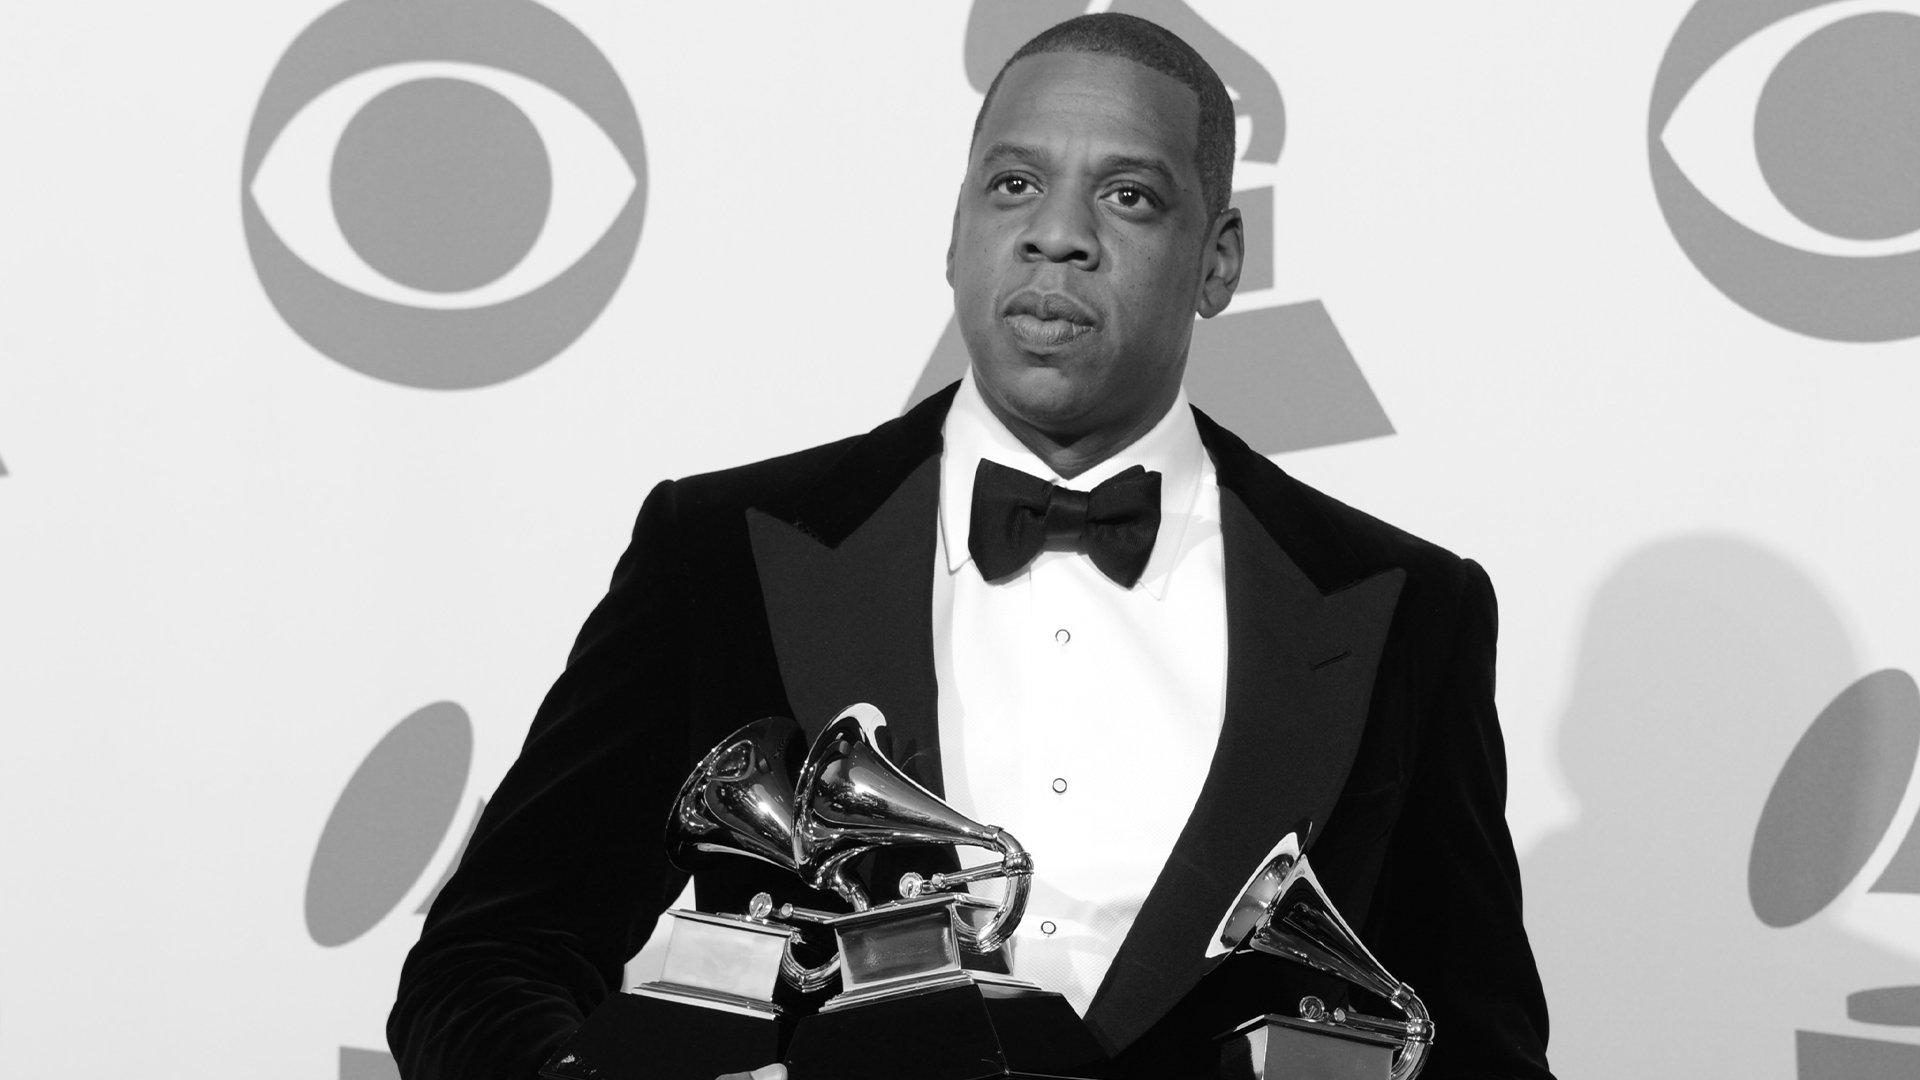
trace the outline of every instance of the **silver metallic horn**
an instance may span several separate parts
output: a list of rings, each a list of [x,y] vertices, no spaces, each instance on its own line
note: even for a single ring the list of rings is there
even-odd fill
[[[844,879],[846,862],[875,847],[919,843],[956,844],[999,851],[999,862],[925,879],[911,873],[903,879],[902,891],[910,896],[953,888],[970,881],[1004,876],[1007,883],[1004,897],[991,918],[977,929],[963,920],[959,926],[961,941],[971,950],[985,954],[999,948],[1018,925],[1027,900],[1033,861],[1015,838],[1001,828],[972,821],[910,778],[872,744],[856,716],[844,714],[817,737],[800,774],[796,805],[795,857],[801,877],[814,887],[831,887]]]
[[[794,778],[805,747],[805,737],[796,721],[782,717],[766,717],[739,728],[711,750],[683,783],[670,812],[666,832],[668,856],[674,865],[690,873],[709,863],[712,856],[748,856],[798,874],[795,861]],[[839,956],[811,968],[795,959],[790,941],[780,968],[791,984],[808,993],[824,988],[839,970]],[[844,881],[835,890],[858,911],[868,907],[867,897],[851,881]]]
[[[747,855],[793,872],[793,780],[804,745],[804,736],[794,720],[769,716],[743,726],[718,743],[692,771],[675,798],[666,833],[669,858],[678,868],[691,872],[710,863],[706,856],[714,854]]]
[[[1299,1006],[1304,1021],[1387,1036],[1399,1042],[1390,1080],[1414,1080],[1434,1039],[1435,1028],[1424,1006],[1410,986],[1394,977],[1370,952],[1331,903],[1304,856],[1280,855],[1275,857],[1247,886],[1222,928],[1220,944],[1234,950],[1249,949],[1288,959],[1344,980],[1388,1001],[1407,1018],[1403,1021],[1365,1015],[1342,1008],[1329,1009],[1317,997],[1304,998]]]

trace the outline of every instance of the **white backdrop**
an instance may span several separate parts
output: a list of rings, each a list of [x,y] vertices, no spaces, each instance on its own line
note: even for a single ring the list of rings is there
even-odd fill
[[[900,410],[936,356],[951,309],[941,257],[980,82],[1017,39],[1084,4],[657,4],[519,0],[188,3],[13,5],[0,12],[0,222],[0,1075],[364,1078],[388,1075],[382,1027],[398,965],[480,802],[503,773],[652,483],[861,431]],[[1237,188],[1272,203],[1272,279],[1240,294],[1234,313],[1287,310],[1277,338],[1252,314],[1195,351],[1194,388],[1301,478],[1486,564],[1502,596],[1501,703],[1531,927],[1554,1013],[1553,1061],[1562,1076],[1881,1078],[1920,1069],[1920,783],[1915,495],[1920,295],[1906,278],[1920,223],[1917,4],[1780,2],[1336,4],[1154,0],[1117,7],[1218,31],[1202,42],[1247,110]],[[488,152],[471,205],[435,187],[474,144]],[[423,238],[405,232],[435,213],[459,227]],[[484,278],[448,286],[445,273],[497,263]]]

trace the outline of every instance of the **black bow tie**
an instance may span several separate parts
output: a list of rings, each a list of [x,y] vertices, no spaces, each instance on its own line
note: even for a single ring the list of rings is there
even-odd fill
[[[1100,571],[1124,588],[1132,588],[1146,568],[1159,526],[1161,474],[1136,465],[1085,492],[1069,489],[982,458],[976,471],[968,548],[985,580],[999,580],[1024,568],[1049,542],[1086,553]]]

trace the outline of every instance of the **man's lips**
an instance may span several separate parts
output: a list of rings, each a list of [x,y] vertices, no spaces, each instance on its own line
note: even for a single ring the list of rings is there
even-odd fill
[[[1065,344],[1092,330],[1091,326],[1072,322],[1065,319],[1043,319],[1027,314],[1009,314],[1005,319],[1006,324],[1023,347],[1036,350],[1054,348]]]
[[[1097,320],[1084,304],[1066,294],[1022,291],[1011,298],[1005,308],[1004,321],[1023,348],[1035,351],[1047,351],[1060,347],[1095,329]]]

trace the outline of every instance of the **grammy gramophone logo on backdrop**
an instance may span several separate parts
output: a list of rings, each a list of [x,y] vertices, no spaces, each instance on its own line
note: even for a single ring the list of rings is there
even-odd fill
[[[577,339],[609,303],[635,254],[646,199],[646,163],[639,121],[623,82],[607,58],[570,22],[531,0],[348,0],[322,14],[293,41],[269,77],[251,122],[242,163],[241,208],[248,250],[267,297],[291,329],[322,354],[369,377],[417,389],[464,389],[501,383],[541,366]]]
[[[444,858],[433,884],[409,910],[422,916],[456,867],[485,803],[476,798],[469,810],[466,795],[474,747],[473,725],[465,710],[450,700],[425,705],[403,718],[374,746],[348,780],[331,809],[317,841],[305,888],[304,917],[307,934],[315,944],[330,949],[352,944],[394,914],[436,866],[435,860],[460,826],[460,840]],[[383,1049],[340,1046],[338,1080],[387,1080],[398,1075],[390,1055]],[[366,990],[391,994],[391,984]],[[378,1031],[361,1035],[372,1042]]]
[[[1255,307],[1274,284],[1275,208],[1272,186],[1234,191],[1232,201],[1244,217],[1247,257],[1236,302],[1225,314],[1195,323],[1192,352],[1200,361],[1189,366],[1186,382],[1194,402],[1261,453],[1273,454],[1393,434],[1393,427],[1322,303],[1314,300]],[[1217,71],[1236,100],[1236,114],[1250,118],[1250,133],[1240,151],[1240,161],[1271,166],[1279,161],[1286,125],[1284,102],[1274,78],[1255,56],[1217,30],[1181,0],[1117,0],[1109,10],[1142,17],[1167,27],[1196,48]],[[1043,28],[1085,12],[1087,0],[975,0],[968,22],[963,57],[966,77],[983,95],[1004,61]],[[961,376],[969,361],[956,321],[951,317],[907,401],[909,405]]]
[[[1920,757],[1920,690],[1907,672],[1889,669],[1868,674],[1845,689],[1817,716],[1787,758],[1760,815],[1749,860],[1748,893],[1755,914],[1768,926],[1783,929],[1799,925],[1828,908],[1855,884],[1879,851],[1890,845],[1893,850],[1865,890],[1911,906],[1920,917],[1920,818],[1898,835],[1899,812]],[[1821,1031],[1796,1031],[1796,1057],[1800,1080],[1878,1080],[1883,1077],[1920,1076],[1920,1042],[1907,1041],[1920,1032],[1920,984],[1864,988],[1848,995],[1845,1008],[1850,1021],[1900,1030],[1908,1039],[1868,1039]]]
[[[1649,165],[1657,201],[1680,248],[1709,282],[1746,311],[1783,328],[1833,341],[1880,342],[1920,336],[1920,158],[1920,3],[1883,0],[1701,0],[1684,17],[1660,66],[1653,89],[1648,126]]]

